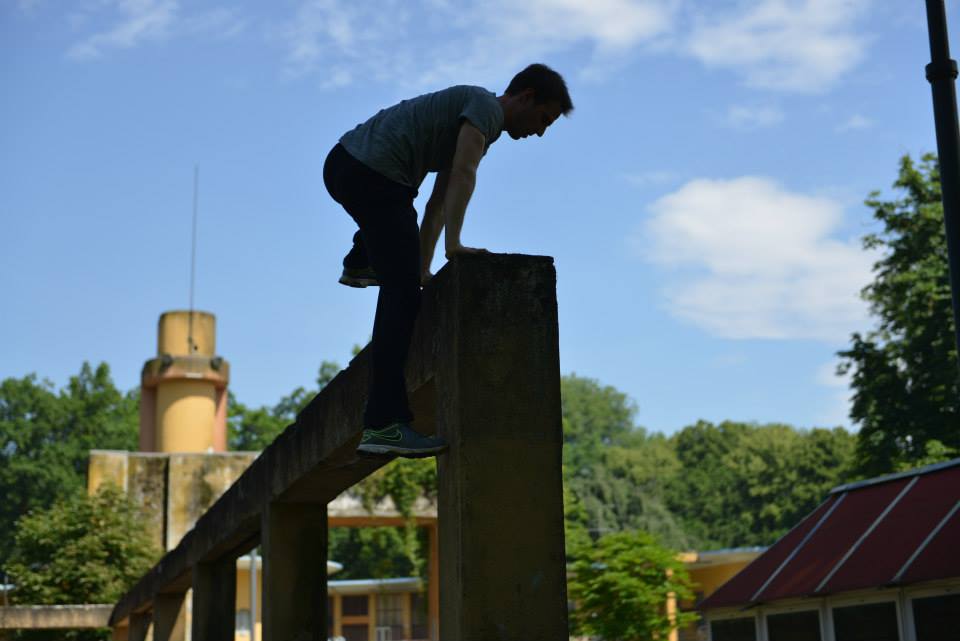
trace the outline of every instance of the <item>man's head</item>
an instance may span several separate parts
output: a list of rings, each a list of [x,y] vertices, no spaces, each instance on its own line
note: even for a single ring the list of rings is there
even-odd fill
[[[504,110],[504,128],[513,139],[519,139],[534,134],[542,136],[545,130],[561,115],[567,115],[574,109],[564,80],[561,75],[545,65],[537,63],[529,66],[516,75],[507,88],[504,95],[499,98]]]

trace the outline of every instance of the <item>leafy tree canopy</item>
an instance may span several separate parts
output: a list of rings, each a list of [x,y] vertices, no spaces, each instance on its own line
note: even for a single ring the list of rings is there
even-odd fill
[[[12,596],[16,604],[32,604],[114,603],[145,573],[160,556],[160,551],[154,548],[147,533],[140,507],[135,504],[116,485],[106,484],[92,498],[81,491],[58,501],[48,509],[32,511],[18,520],[13,549],[6,568],[15,587]],[[109,639],[109,631],[88,631],[68,633],[34,632],[22,638],[39,639]]]
[[[568,578],[569,597],[576,604],[571,613],[571,627],[574,634],[598,635],[604,639],[623,641],[646,641],[650,639],[666,639],[672,630],[691,621],[694,615],[679,612],[671,619],[666,610],[668,597],[675,597],[678,601],[691,599],[694,595],[688,574],[674,551],[662,546],[650,534],[640,531],[625,531],[605,535],[584,550],[578,550]]]
[[[729,422],[716,425],[703,421],[677,432],[671,439],[680,463],[680,470],[667,486],[667,501],[671,511],[681,519],[685,530],[697,539],[703,548],[769,545],[796,524],[820,503],[832,487],[850,480],[855,438],[843,429],[817,429],[803,431],[784,425],[760,425]]]
[[[40,381],[32,374],[23,378],[10,378],[0,381],[0,566],[13,544],[12,538],[16,519],[30,510],[46,508],[57,499],[75,494],[84,488],[89,449],[136,450],[138,441],[139,395],[135,392],[123,394],[114,386],[108,365],[102,363],[94,367],[85,362],[77,375],[72,377],[64,388],[57,391],[49,380]]]
[[[874,330],[852,335],[850,348],[839,353],[843,360],[839,371],[852,373],[853,403],[850,417],[860,425],[857,447],[858,470],[864,475],[871,476],[956,456],[960,446],[960,376],[958,371],[938,162],[934,155],[926,154],[917,165],[909,156],[902,157],[895,187],[901,197],[885,201],[874,191],[866,201],[883,231],[865,236],[864,248],[881,250],[881,257],[874,266],[875,279],[861,292],[878,324]]]

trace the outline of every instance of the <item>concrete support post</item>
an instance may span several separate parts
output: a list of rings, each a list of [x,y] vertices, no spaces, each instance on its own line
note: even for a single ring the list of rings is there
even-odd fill
[[[216,562],[200,563],[194,568],[192,596],[193,601],[192,614],[192,639],[207,641],[233,641],[235,634],[236,574],[236,560],[231,556]]]
[[[278,641],[299,640],[322,641],[327,638],[327,573],[327,504],[274,502],[262,513],[261,538],[263,574],[262,603],[262,641]]]
[[[150,613],[133,613],[130,617],[128,636],[128,641],[146,641],[151,622],[151,617]]]
[[[153,621],[153,641],[185,641],[186,633],[185,593],[177,593],[173,594],[158,594],[154,600]]]
[[[439,591],[440,587],[439,560],[439,545],[438,526],[435,522],[428,525],[428,542],[429,546],[428,567],[427,606],[428,637],[430,641],[439,641],[439,616],[440,602]]]
[[[568,637],[561,461],[562,442],[556,280],[552,259],[546,257],[495,256],[457,256],[449,266],[455,283],[440,306],[442,344],[436,376],[438,433],[451,444],[449,452],[439,457],[440,639],[462,641],[554,641]]]

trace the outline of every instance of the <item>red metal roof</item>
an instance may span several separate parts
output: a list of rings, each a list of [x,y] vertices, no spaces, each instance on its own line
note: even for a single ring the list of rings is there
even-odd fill
[[[835,488],[821,505],[769,549],[700,604],[703,609],[749,605],[802,596],[820,596],[864,588],[910,584],[941,578],[960,577],[960,458],[948,462]]]

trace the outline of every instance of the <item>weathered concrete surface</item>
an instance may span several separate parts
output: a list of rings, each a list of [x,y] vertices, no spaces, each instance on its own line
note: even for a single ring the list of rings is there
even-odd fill
[[[0,607],[0,630],[35,629],[70,629],[103,628],[108,627],[109,615],[114,606],[108,605],[33,605]]]
[[[235,629],[235,610],[237,582],[236,560],[232,557],[214,562],[199,563],[193,571],[192,610],[192,639],[208,641],[234,641]]]
[[[440,637],[448,641],[511,639],[557,639],[566,637],[562,506],[560,484],[560,418],[555,277],[551,258],[510,255],[460,256],[442,269],[424,291],[423,305],[413,336],[406,374],[418,428],[428,433],[438,429],[452,443],[451,453],[440,457],[441,584],[451,589],[440,606],[445,612]],[[148,610],[161,593],[189,589],[194,566],[244,552],[259,541],[269,513],[286,503],[308,511],[319,508],[388,461],[356,456],[367,389],[369,349],[363,350],[309,405],[197,522],[192,530],[119,601],[110,618],[117,625],[135,612]],[[264,566],[291,561],[276,554]]]
[[[153,641],[186,641],[186,594],[182,592],[158,594],[153,604]]]
[[[263,563],[263,601],[262,624],[263,641],[319,641],[326,639],[327,581],[327,518],[326,505],[314,503],[304,504],[274,502],[270,504],[263,515],[261,540]]]
[[[165,550],[173,549],[188,531],[193,528],[197,521],[249,466],[256,457],[256,453],[246,452],[232,453],[169,453],[167,474]]]
[[[554,269],[550,259],[529,259],[522,264],[469,257],[453,264],[456,289],[445,293],[439,333],[452,341],[439,362],[436,376],[438,433],[450,443],[450,453],[438,458],[440,563],[440,639],[455,641],[552,641],[568,638],[561,463],[562,440],[558,332]]]
[[[148,533],[153,543],[161,550],[173,549],[201,516],[243,472],[256,457],[257,452],[203,453],[187,453],[179,454],[93,450],[90,455],[88,466],[88,493],[94,494],[104,482],[111,482],[125,490],[128,496],[141,506],[147,522]]]

